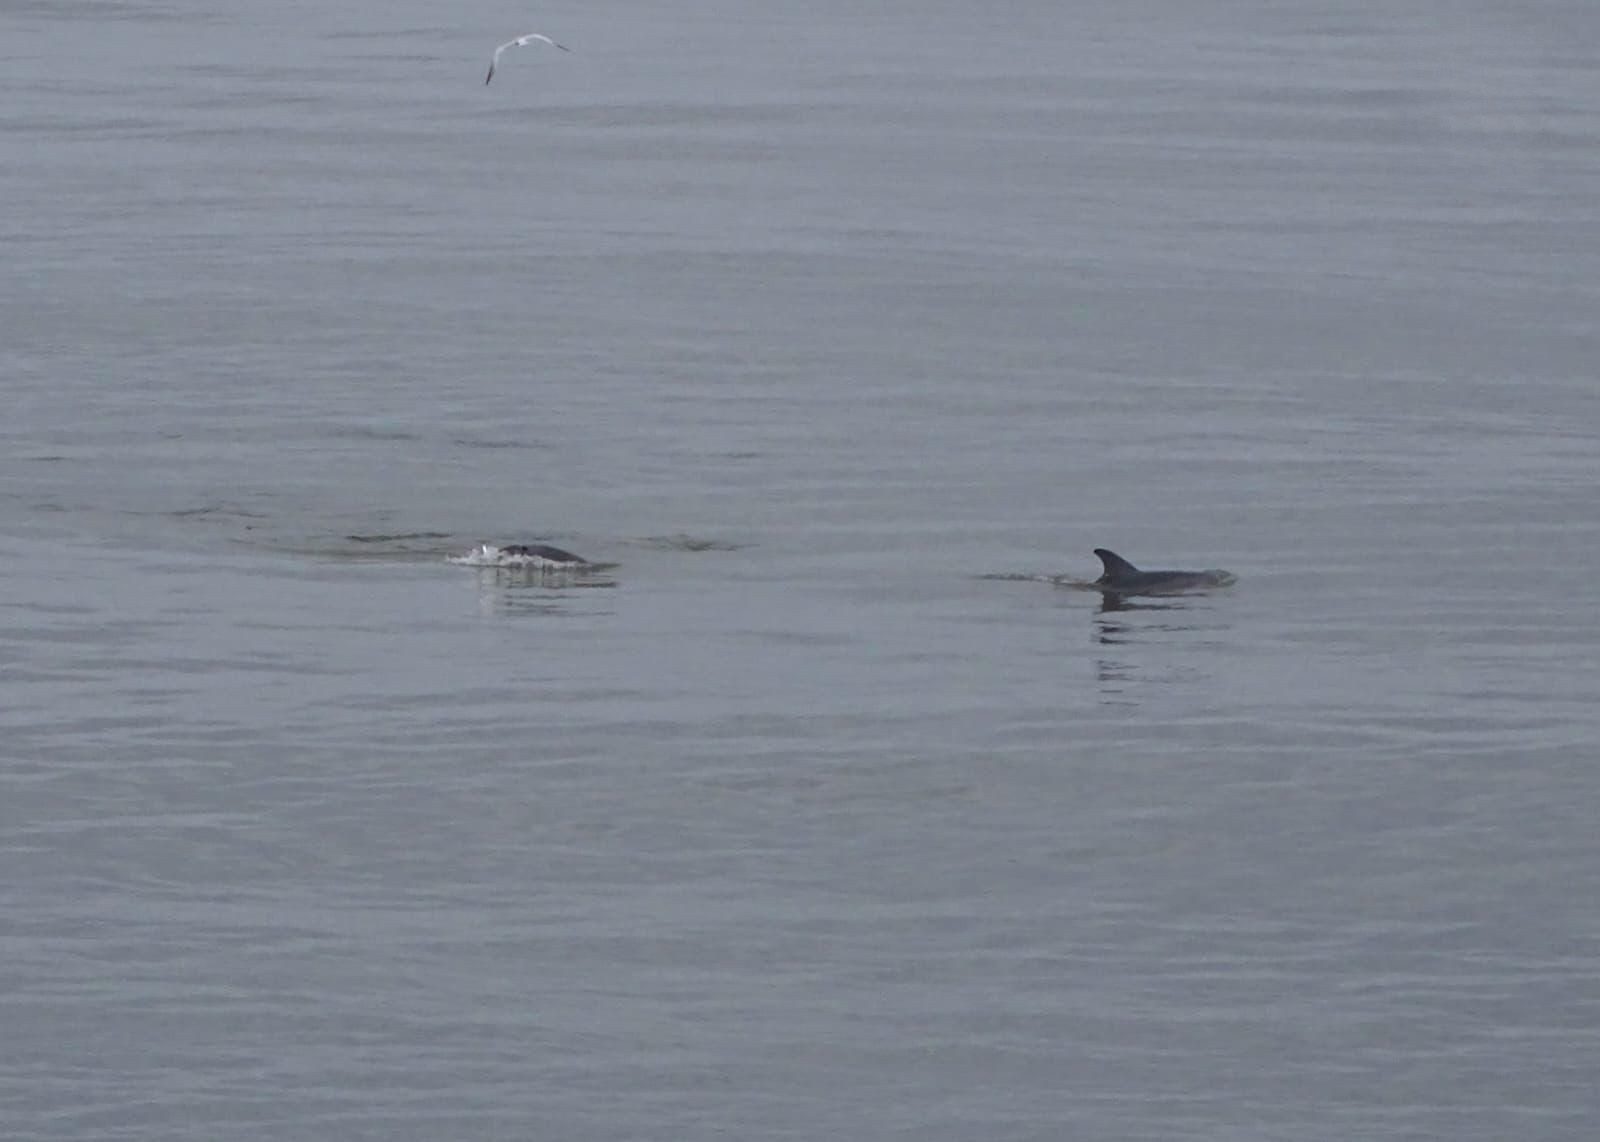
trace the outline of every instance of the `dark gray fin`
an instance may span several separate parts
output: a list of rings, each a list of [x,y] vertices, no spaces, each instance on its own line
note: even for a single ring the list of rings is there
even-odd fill
[[[1094,549],[1093,553],[1101,560],[1105,571],[1097,582],[1104,584],[1116,583],[1140,574],[1139,569],[1115,553],[1107,549]]]

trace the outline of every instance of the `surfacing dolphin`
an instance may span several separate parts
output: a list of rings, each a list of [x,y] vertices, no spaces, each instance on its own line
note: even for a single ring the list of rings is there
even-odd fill
[[[563,549],[543,544],[513,544],[499,549],[503,555],[534,561],[539,560],[554,566],[577,567],[589,566],[589,561]]]
[[[1107,593],[1119,595],[1142,594],[1146,595],[1173,594],[1200,589],[1229,586],[1236,581],[1236,576],[1225,570],[1214,569],[1194,571],[1180,570],[1142,570],[1108,549],[1098,548],[1093,552],[1102,562],[1104,571],[1100,578],[1088,585]]]
[[[478,567],[533,569],[543,571],[561,570],[566,571],[592,570],[611,566],[615,564],[596,564],[566,550],[544,544],[510,544],[503,547],[488,543],[483,543],[464,555],[447,557],[449,562]]]

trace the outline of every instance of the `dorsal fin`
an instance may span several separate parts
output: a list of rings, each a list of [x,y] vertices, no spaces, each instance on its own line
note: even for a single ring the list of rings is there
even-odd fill
[[[1101,561],[1104,567],[1104,572],[1098,583],[1113,583],[1140,574],[1139,569],[1109,549],[1097,548],[1093,552]]]

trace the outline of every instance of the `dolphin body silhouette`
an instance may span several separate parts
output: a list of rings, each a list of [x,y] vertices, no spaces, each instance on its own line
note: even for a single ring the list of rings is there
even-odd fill
[[[1177,570],[1141,570],[1109,549],[1094,549],[1094,553],[1102,562],[1104,569],[1102,576],[1089,585],[1109,594],[1122,595],[1142,594],[1146,595],[1175,594],[1193,590],[1228,586],[1236,581],[1236,576],[1226,570],[1212,569],[1195,571]]]
[[[591,566],[588,560],[559,548],[543,544],[513,544],[499,549],[502,555],[541,561],[539,565],[560,566],[577,568]]]

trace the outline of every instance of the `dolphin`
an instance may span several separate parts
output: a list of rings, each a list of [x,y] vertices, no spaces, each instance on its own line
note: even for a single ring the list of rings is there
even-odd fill
[[[447,557],[447,562],[483,568],[526,569],[541,571],[568,570],[594,570],[615,564],[595,564],[566,550],[543,544],[512,544],[502,547],[489,543],[482,543],[464,555]]]
[[[1191,590],[1228,586],[1236,581],[1236,576],[1224,570],[1213,569],[1196,571],[1176,570],[1141,570],[1109,549],[1097,548],[1093,552],[1102,562],[1104,569],[1102,576],[1089,585],[1109,594],[1121,595],[1142,594],[1146,595],[1179,593]]]
[[[579,567],[590,566],[589,561],[568,551],[545,544],[513,544],[499,549],[502,555],[532,561],[537,561],[537,565]]]

